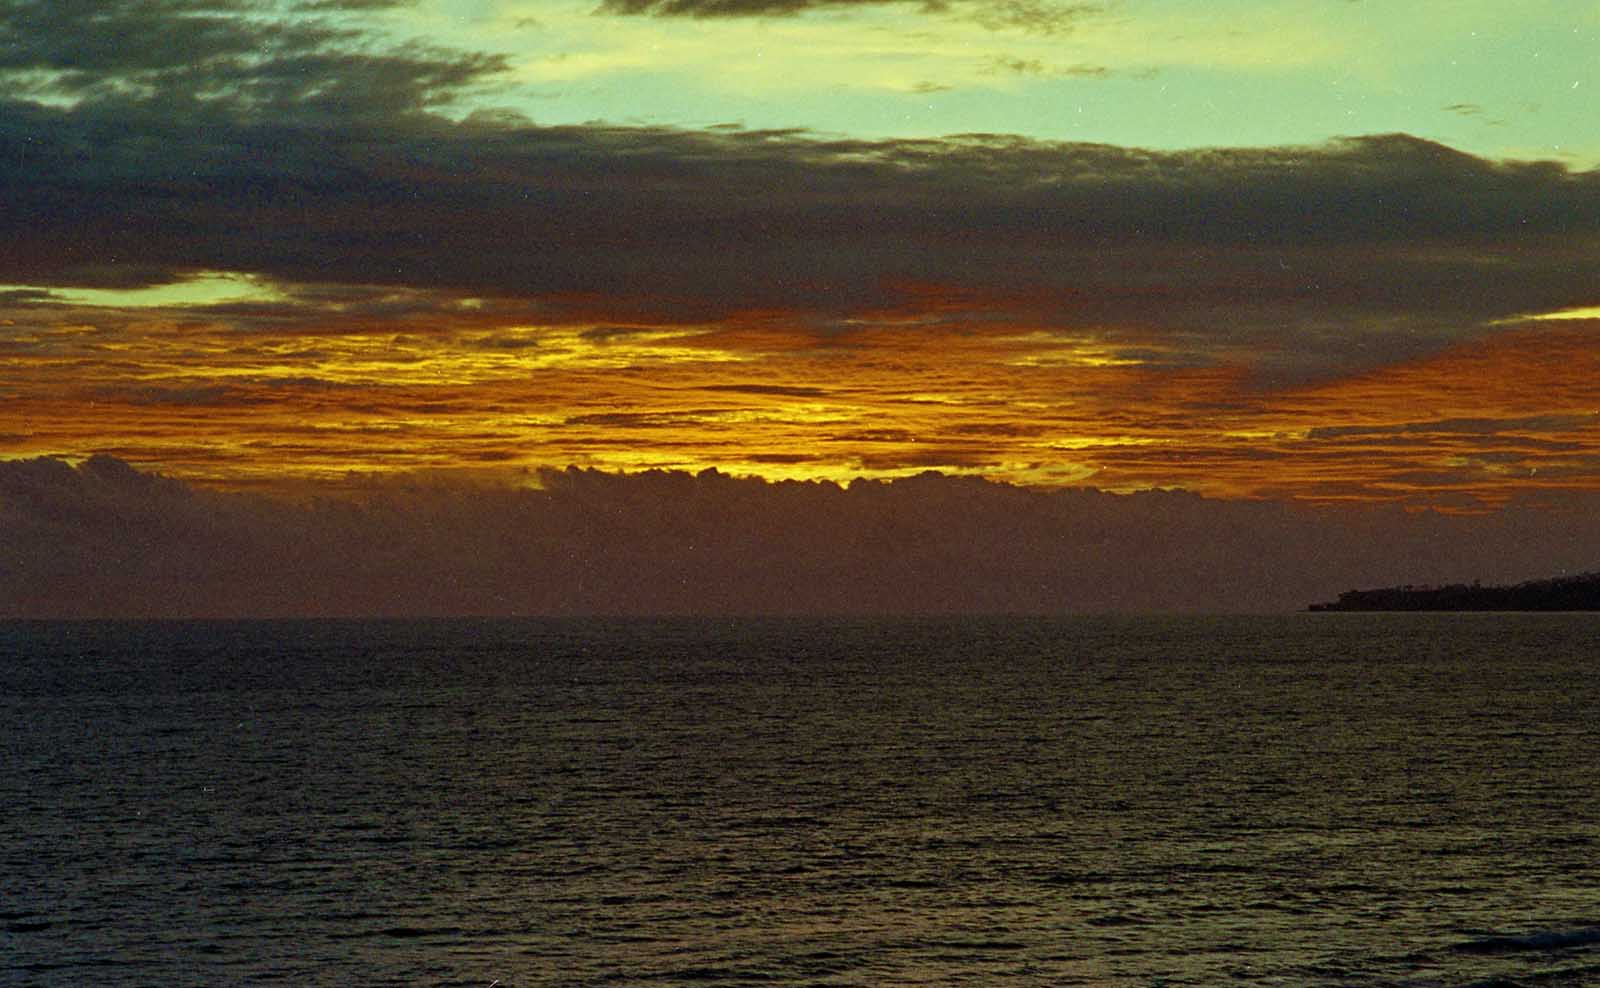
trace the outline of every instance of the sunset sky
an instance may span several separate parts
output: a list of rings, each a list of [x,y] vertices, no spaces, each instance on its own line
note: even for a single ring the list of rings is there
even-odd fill
[[[0,462],[0,523],[35,538],[61,520],[19,479],[45,456],[84,473],[89,456],[207,497],[350,497],[419,478],[459,490],[548,491],[568,467],[631,475],[656,468],[772,482],[886,480],[932,471],[1035,492],[1177,490],[1260,509],[1395,511],[1505,529],[1508,511],[1552,519],[1600,491],[1600,0],[1105,0],[578,0],[0,0]],[[1405,576],[1403,564],[1341,573]]]

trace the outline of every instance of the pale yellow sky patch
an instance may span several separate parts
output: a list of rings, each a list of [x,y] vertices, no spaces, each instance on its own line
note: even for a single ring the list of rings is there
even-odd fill
[[[1115,8],[1119,16],[1088,20],[1063,41],[1063,49],[1117,69],[1201,68],[1212,71],[1276,69],[1345,60],[1353,54],[1355,41],[1326,2],[1265,5],[1250,11],[1250,30],[1242,30],[1236,18],[1220,16],[1211,6],[1128,4]]]
[[[1588,68],[1596,34],[1593,11],[1555,0],[1385,3],[1373,0],[1110,0],[1048,32],[1028,30],[1022,18],[975,0],[930,12],[913,3],[888,3],[773,17],[620,16],[599,12],[599,0],[423,0],[381,17],[391,35],[421,37],[431,44],[506,55],[510,73],[451,112],[502,107],[551,124],[607,123],[697,128],[726,123],[868,137],[924,137],[979,131],[1155,148],[1309,144],[1340,136],[1403,131],[1495,157],[1553,157],[1587,167],[1600,159],[1591,148],[1563,149],[1588,119],[1570,87],[1600,86]],[[1457,105],[1482,107],[1473,117],[1450,110]]]
[[[486,45],[485,30],[492,30],[499,49],[511,55],[519,78],[535,81],[579,79],[625,69],[659,72],[692,71],[701,83],[776,92],[825,85],[857,85],[903,90],[927,79],[988,87],[1006,86],[1007,74],[994,72],[996,60],[1036,63],[1041,69],[1068,70],[1092,65],[1126,73],[1179,65],[1219,69],[1279,68],[1347,58],[1373,40],[1325,13],[1327,3],[1280,5],[1253,10],[1249,32],[1205,9],[1126,4],[1105,15],[1088,15],[1061,34],[1044,34],[1017,27],[985,28],[962,16],[908,15],[903,4],[785,18],[685,18],[596,16],[591,5],[551,7],[511,2],[473,31],[452,31],[456,43]]]
[[[911,92],[929,82],[998,88],[1014,85],[1015,78],[993,71],[997,58],[1072,59],[1056,42],[984,31],[964,23],[932,20],[912,35],[904,32],[904,19],[867,14],[851,18],[731,19],[597,18],[585,13],[546,17],[543,28],[523,32],[529,48],[511,50],[515,77],[529,83],[574,82],[604,79],[617,72],[684,74],[698,85],[747,95],[813,93],[820,89],[859,88]]]
[[[1527,320],[1538,321],[1561,320],[1591,320],[1600,319],[1600,306],[1589,306],[1522,317]],[[1524,319],[1508,320],[1506,322],[1520,322]]]
[[[52,300],[67,304],[96,307],[125,308],[200,306],[230,303],[281,301],[286,297],[270,282],[252,275],[227,272],[200,272],[180,282],[134,289],[48,288]],[[0,285],[0,293],[29,290],[32,286]]]

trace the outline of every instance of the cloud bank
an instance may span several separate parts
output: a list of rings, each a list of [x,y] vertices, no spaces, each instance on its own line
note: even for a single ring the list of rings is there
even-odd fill
[[[1600,538],[1594,497],[1471,519],[1379,508],[1309,510],[1276,503],[1214,501],[1174,491],[1116,495],[1090,490],[1046,492],[931,474],[893,482],[773,483],[710,472],[621,475],[573,470],[543,472],[538,488],[456,486],[446,483],[385,481],[352,498],[288,501],[199,490],[102,455],[74,467],[50,458],[0,464],[0,615],[12,617],[543,614],[852,614],[1294,609],[1356,586],[1481,578],[1492,582],[1583,570],[1594,562],[1577,548]]]
[[[1231,496],[1394,500],[1479,511],[1530,491],[1596,487],[1593,320],[1538,324],[1524,317],[1600,307],[1600,175],[1549,162],[1488,160],[1404,133],[1357,136],[1310,146],[1163,151],[975,133],[932,139],[849,139],[800,130],[541,124],[492,107],[517,73],[505,55],[407,39],[403,5],[380,0],[0,0],[0,399],[8,402],[0,456],[98,452],[234,486],[327,476],[366,464],[394,470],[532,465],[721,467],[773,476],[845,478],[935,468],[1048,485],[1090,482],[1123,492],[1170,483]],[[1097,16],[1091,6],[949,5],[956,14]],[[1013,76],[1068,71],[1034,59],[993,62]],[[666,16],[716,13],[687,0]]]
[[[94,112],[0,105],[0,133],[15,135],[0,168],[7,204],[0,230],[12,248],[0,262],[0,278],[19,285],[120,287],[159,284],[209,270],[243,272],[293,285],[379,286],[526,301],[548,320],[723,320],[743,311],[780,309],[824,335],[869,312],[915,305],[911,286],[933,286],[954,301],[941,322],[1005,317],[1032,325],[1186,348],[1193,358],[1295,363],[1326,371],[1411,356],[1522,315],[1594,304],[1600,277],[1600,178],[1551,166],[1489,163],[1402,135],[1348,140],[1315,149],[1157,153],[978,136],[937,141],[826,141],[802,135],[432,124],[407,135],[244,122],[203,131],[156,122],[133,139]],[[312,315],[285,305],[283,319]]]
[[[506,74],[503,56],[388,41],[337,14],[384,4],[279,5],[228,0],[9,1],[0,6],[0,149],[1,283],[37,287],[148,287],[216,270],[258,276],[306,293],[275,310],[283,325],[315,320],[318,302],[379,287],[453,299],[498,299],[549,321],[711,321],[753,311],[787,312],[790,324],[824,339],[884,313],[918,309],[931,333],[998,318],[1180,352],[1181,361],[1247,363],[1276,376],[1331,374],[1422,354],[1520,316],[1600,303],[1600,173],[1575,173],[1554,162],[1491,162],[1404,134],[1355,137],[1309,147],[1162,152],[974,134],[931,140],[837,140],[800,131],[683,130],[616,126],[543,127],[502,114],[444,115]],[[243,325],[273,312],[235,313]]]

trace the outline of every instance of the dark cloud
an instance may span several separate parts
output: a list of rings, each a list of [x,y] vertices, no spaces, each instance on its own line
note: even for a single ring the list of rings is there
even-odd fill
[[[819,11],[837,11],[888,5],[912,6],[929,15],[958,16],[992,30],[1017,29],[1039,34],[1057,34],[1069,31],[1085,18],[1103,13],[1101,4],[1051,2],[1047,0],[603,0],[597,12],[616,15],[650,15],[667,17],[722,18],[757,17],[789,17]]]
[[[1600,539],[1600,515],[1592,495],[1470,518],[1376,508],[1310,510],[1266,502],[1221,502],[1169,491],[1116,496],[1086,489],[1044,492],[932,474],[893,482],[771,483],[707,472],[618,475],[572,470],[539,474],[540,488],[462,484],[424,477],[363,483],[348,497],[285,501],[195,489],[99,455],[74,468],[54,459],[0,462],[0,616],[86,616],[470,614],[1038,612],[1185,609],[1228,610],[1293,609],[1356,586],[1463,580],[1512,581],[1593,567],[1582,548]]]
[[[316,12],[331,11],[348,12],[352,11],[361,12],[414,6],[416,0],[302,0],[294,9]]]
[[[915,8],[924,15],[954,17],[976,23],[990,30],[1014,29],[1037,34],[1062,34],[1070,31],[1086,18],[1102,14],[1106,10],[1103,4],[1052,2],[1048,0],[603,0],[596,13],[625,16],[648,15],[664,17],[719,18],[791,17],[814,12],[835,12],[870,7],[895,5]]]
[[[1043,436],[1050,432],[1049,427],[1040,424],[988,422],[982,423],[959,424],[948,427],[946,431],[951,435],[966,436],[1015,438]]]
[[[1099,4],[1080,3],[1068,4],[1050,2],[1046,0],[989,0],[973,7],[972,19],[990,30],[1017,29],[1035,34],[1052,35],[1070,32],[1082,19],[1100,14],[1105,9]]]
[[[656,331],[655,327],[645,326],[603,325],[585,329],[579,334],[580,338],[595,342],[603,343],[621,339],[633,338]]]
[[[1307,432],[1310,439],[1330,439],[1354,437],[1372,437],[1423,434],[1457,434],[1473,436],[1496,436],[1506,433],[1540,432],[1567,433],[1577,429],[1590,428],[1600,425],[1600,412],[1578,415],[1564,414],[1529,416],[1510,418],[1462,418],[1377,425],[1316,427]]]
[[[266,404],[272,399],[256,392],[218,385],[192,386],[167,386],[156,384],[137,385],[138,386],[104,387],[94,390],[96,400],[118,402],[135,405],[206,408]]]
[[[822,8],[844,8],[882,5],[889,0],[603,0],[597,12],[620,15],[654,14],[661,16],[726,17],[775,16],[791,16],[810,10]]]
[[[928,333],[996,320],[1071,332],[1090,328],[1110,347],[1179,368],[1243,361],[1270,377],[1323,373],[1415,356],[1520,315],[1600,302],[1600,172],[1575,173],[1554,162],[1491,162],[1404,134],[1352,138],[1317,147],[1160,152],[979,134],[936,140],[831,140],[803,132],[535,126],[506,115],[479,114],[454,123],[434,113],[494,78],[506,63],[492,54],[379,44],[338,14],[372,6],[355,1],[289,9],[256,0],[0,0],[0,216],[0,284],[130,288],[171,283],[202,271],[246,272],[277,282],[287,300],[213,308],[207,317],[279,331],[369,331],[388,322],[436,325],[600,323],[608,333],[764,311],[783,314],[786,330],[840,342],[871,313],[929,304]],[[1093,6],[994,5],[1008,17],[1091,16]]]
[[[509,336],[498,335],[471,339],[465,339],[461,341],[464,346],[493,350],[516,351],[536,349],[543,345],[542,341],[535,337],[525,336]]]
[[[334,120],[360,116],[390,117],[448,104],[463,90],[505,69],[500,56],[444,50],[415,43],[387,50],[376,48],[362,32],[315,14],[373,10],[402,4],[368,0],[328,0],[287,10],[265,0],[0,0],[0,79],[15,97],[37,97],[111,108],[132,126],[141,115],[164,119],[179,113],[200,124],[228,115],[249,114],[268,119]]]
[[[602,0],[598,12],[619,15],[634,15],[649,14],[668,17],[681,16],[709,18],[728,17],[773,17],[792,16],[815,10],[838,10],[899,3],[916,5],[926,10],[939,10],[944,6],[936,0]]]
[[[763,385],[758,384],[715,384],[701,386],[696,390],[791,397],[818,398],[828,397],[833,393],[827,389],[807,386]]]
[[[673,429],[702,424],[704,419],[727,413],[725,409],[698,409],[669,412],[627,412],[595,413],[569,417],[563,423],[568,426],[597,426],[609,429]]]
[[[985,72],[992,75],[1008,74],[1060,78],[1105,78],[1111,76],[1111,70],[1105,66],[1085,65],[1058,65],[1044,62],[1038,59],[1027,59],[1008,57],[995,57],[990,59]]]
[[[10,102],[0,106],[0,129],[12,151],[0,158],[5,253],[0,278],[14,284],[124,286],[162,283],[202,269],[250,272],[289,284],[342,283],[374,294],[368,312],[464,295],[523,300],[546,319],[706,320],[753,308],[815,312],[819,328],[863,310],[907,304],[904,285],[940,285],[972,303],[947,319],[998,311],[1048,327],[1100,327],[1104,339],[1138,345],[1189,339],[1206,354],[1229,341],[1317,366],[1371,364],[1418,353],[1501,319],[1600,301],[1600,177],[1548,163],[1494,163],[1403,135],[1342,140],[1323,147],[1164,153],[976,135],[939,141],[831,141],[793,133],[492,126],[435,120],[402,128],[341,130],[240,120],[205,128],[155,120],[134,131],[109,115]],[[1159,346],[1179,366],[1195,359]]]

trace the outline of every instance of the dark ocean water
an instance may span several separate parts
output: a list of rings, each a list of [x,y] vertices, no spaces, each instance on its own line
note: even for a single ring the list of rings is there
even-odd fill
[[[1096,985],[1600,986],[1600,615],[1326,615],[1236,618],[868,621],[542,621],[0,624],[0,983],[49,985],[882,986]]]

